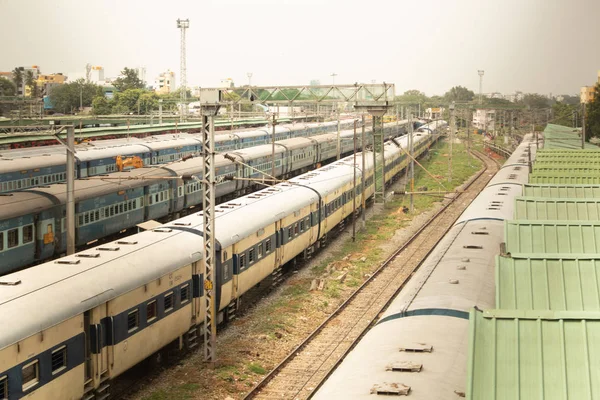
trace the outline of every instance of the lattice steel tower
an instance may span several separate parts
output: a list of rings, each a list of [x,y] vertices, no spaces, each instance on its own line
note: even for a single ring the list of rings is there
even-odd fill
[[[180,77],[181,81],[180,88],[180,101],[181,105],[180,118],[181,122],[185,122],[187,111],[187,92],[186,61],[186,31],[189,27],[189,19],[177,19],[177,28],[179,28],[181,32],[180,49]]]

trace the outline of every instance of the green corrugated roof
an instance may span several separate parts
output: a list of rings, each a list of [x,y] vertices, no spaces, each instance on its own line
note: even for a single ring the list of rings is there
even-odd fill
[[[572,149],[562,149],[540,148],[537,154],[545,155],[550,154],[566,154],[564,155],[570,154],[577,153],[593,155],[594,154],[600,156],[600,147],[595,147],[594,148],[580,149],[582,148]]]
[[[514,220],[505,222],[506,253],[523,253],[534,254],[545,253],[560,254],[565,253],[574,254],[578,253],[591,254],[600,254],[600,222],[576,221],[541,221]]]
[[[589,166],[584,164],[576,165],[568,164],[563,165],[534,165],[532,169],[532,174],[542,174],[542,173],[562,175],[584,176],[588,175],[593,176],[600,175],[600,169],[595,168],[593,165]]]
[[[467,388],[467,398],[472,400],[519,399],[523,400],[538,399],[550,400],[581,399],[600,399],[600,316],[599,312],[568,312],[497,310],[484,311],[472,310],[470,317],[470,340]]]
[[[555,198],[517,197],[515,201],[514,219],[539,220],[571,220],[594,221],[600,221],[600,199]]]
[[[581,149],[581,129],[577,128],[572,128],[559,125],[548,124],[544,130],[544,148],[555,149]],[[585,142],[585,149],[598,149],[598,147],[592,144]]]
[[[537,159],[533,165],[534,170],[552,169],[559,168],[557,169],[570,168],[581,168],[600,169],[600,158],[579,158],[575,159],[567,158],[562,159],[542,159],[544,160]]]
[[[600,176],[595,175],[595,176],[571,174],[550,172],[543,172],[533,173],[529,175],[529,183],[536,184],[553,184],[576,185],[600,185]]]
[[[525,184],[523,191],[524,196],[559,198],[596,198],[600,199],[600,185],[566,185],[544,184]]]
[[[600,311],[600,260],[588,255],[569,255],[565,257],[528,257],[513,254],[509,257],[497,256],[496,261],[496,307],[503,309],[524,309],[583,311]]]

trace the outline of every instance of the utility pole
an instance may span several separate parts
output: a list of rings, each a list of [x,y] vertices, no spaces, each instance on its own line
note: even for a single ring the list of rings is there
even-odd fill
[[[67,176],[67,198],[66,213],[67,235],[67,255],[71,255],[75,253],[75,213],[74,190],[75,169],[74,127],[70,125],[67,129],[67,158],[66,162]]]
[[[181,107],[180,114],[180,121],[183,122],[186,120],[187,106],[187,81],[186,74],[187,70],[186,65],[186,31],[189,27],[189,19],[177,19],[177,28],[179,28],[181,33],[180,48],[180,80],[181,78],[180,91],[181,89],[180,98]]]
[[[202,182],[203,190],[203,234],[204,244],[203,248],[204,264],[205,313],[204,320],[204,360],[212,362],[216,361],[216,346],[217,306],[214,294],[217,282],[216,277],[216,269],[217,265],[216,254],[215,223],[215,199],[216,183],[214,137],[214,116],[218,113],[219,105],[203,105],[202,110],[202,116],[203,158],[204,162]]]
[[[339,109],[336,104],[337,124],[337,134],[336,138],[337,148],[337,155],[336,160],[339,160],[341,156],[341,148],[340,129],[340,113]]]
[[[449,148],[448,169],[448,182],[452,182],[452,157],[453,145],[455,125],[455,102],[453,102],[449,105],[450,115],[450,123],[449,144]]]
[[[410,161],[409,168],[410,188],[410,192],[411,192],[409,197],[410,201],[410,212],[412,213],[414,210],[414,201],[413,197],[414,187],[414,171],[413,138],[413,131],[412,114],[412,110],[413,109],[409,108],[408,113],[408,118],[409,132],[408,130],[409,138],[409,149]]]
[[[248,85],[250,88],[251,84],[251,80],[253,73],[251,72],[247,72],[247,74],[246,74],[248,78]]]
[[[332,85],[335,86],[335,77],[339,74],[336,74],[335,72],[329,75],[332,77]]]
[[[357,169],[356,163],[357,141],[356,135],[357,133],[357,119],[354,119],[353,144],[353,190],[352,199],[353,203],[352,222],[352,240],[354,243],[356,236],[356,214],[355,216],[356,210],[356,167]]]
[[[478,74],[480,78],[479,87],[479,105],[482,105],[482,83],[484,74],[484,70],[478,70]]]
[[[162,109],[163,99],[159,99],[158,101],[159,107],[159,124],[161,124],[163,123],[162,114]]]
[[[362,211],[361,215],[362,223],[362,229],[365,229],[366,225],[366,209],[365,186],[366,182],[365,181],[365,167],[366,169],[365,162],[366,145],[365,130],[365,116],[366,115],[362,114],[362,121],[361,142],[362,152],[361,159],[362,163],[361,176],[361,203]]]
[[[273,112],[272,119],[272,167],[272,171],[271,176],[273,177],[277,176],[275,174],[275,144],[276,126],[277,122],[276,121],[276,114],[277,113]]]
[[[582,120],[582,141],[581,146],[582,144],[582,149],[585,149],[585,145],[586,129],[586,104],[584,101],[583,105]]]
[[[470,110],[471,109],[467,110],[467,116],[465,122],[467,133],[467,152],[469,155],[469,161],[471,158],[471,135],[470,120],[469,116]]]

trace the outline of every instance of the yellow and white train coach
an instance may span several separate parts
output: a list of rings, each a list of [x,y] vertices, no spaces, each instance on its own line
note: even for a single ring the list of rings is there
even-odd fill
[[[0,399],[103,399],[108,396],[111,380],[170,343],[194,345],[204,318],[202,213],[187,216],[152,230],[15,273],[0,277]],[[362,205],[361,173],[365,173],[365,197],[373,196],[373,153],[366,153],[364,172],[359,153],[356,166],[350,157],[282,183],[218,206],[216,210],[217,264],[216,299],[221,319],[225,319],[244,293],[290,261],[316,246],[339,223],[353,213],[353,200],[358,211]],[[404,150],[407,146],[407,136],[385,145],[386,181],[390,180],[408,164]],[[425,151],[437,136],[414,132],[416,155]],[[357,186],[353,191],[353,173],[356,168]]]

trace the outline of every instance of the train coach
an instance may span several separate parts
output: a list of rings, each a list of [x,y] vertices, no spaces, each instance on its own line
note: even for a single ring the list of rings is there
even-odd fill
[[[205,303],[202,283],[203,259],[202,213],[194,213],[155,229],[8,275],[0,277],[0,366],[0,395],[9,399],[29,398],[104,399],[109,395],[111,380],[170,343],[195,347],[204,317]],[[248,290],[310,249],[318,246],[335,226],[361,207],[361,196],[373,196],[373,155],[366,153],[364,171],[357,171],[357,183],[365,173],[365,187],[353,185],[354,168],[352,156],[279,184],[216,207],[217,256],[215,296],[219,312],[219,320],[226,320]],[[406,167],[408,159],[397,143],[385,143],[385,178],[388,183]],[[414,133],[415,155],[425,152],[436,137],[426,133]]]
[[[176,162],[161,168],[142,168],[126,172],[117,172],[110,174],[110,180],[79,180],[75,182],[76,222],[75,246],[83,246],[93,241],[121,233],[147,220],[177,218],[202,204],[201,177],[203,162],[200,157],[182,162]],[[66,188],[63,183],[8,193],[0,197],[0,268],[0,275],[66,252]],[[219,201],[239,196],[256,188],[256,184],[241,180],[228,181],[224,178],[232,176],[259,179],[263,177],[260,171],[270,175],[272,170],[271,145],[262,145],[230,152],[232,156],[243,162],[246,166],[231,162],[222,155],[216,156],[216,171],[219,182],[216,194]],[[335,134],[323,134],[314,137],[287,139],[276,143],[275,172],[278,177],[285,178],[310,170],[318,164],[335,158],[337,153],[337,139]],[[340,134],[342,155],[353,151],[353,131],[345,131]],[[395,130],[390,128],[385,131],[388,138],[396,135]],[[184,182],[177,178],[182,176],[198,178]],[[174,179],[163,179],[170,176]]]
[[[145,165],[164,164],[201,151],[201,139],[199,135],[187,134],[153,136],[143,139],[135,138],[95,141],[82,144],[76,146],[76,177],[94,176],[117,171],[116,156],[140,157]],[[65,148],[59,144],[41,147],[3,151],[0,155],[0,193],[3,193],[66,181]],[[215,139],[217,151],[229,151],[270,143],[273,130],[265,128],[216,135]],[[276,140],[298,137],[304,137],[321,134],[337,130],[337,122],[301,124],[276,126],[275,134]],[[340,124],[341,129],[349,129],[354,121],[343,120]],[[401,129],[405,129],[405,121]]]
[[[522,185],[528,182],[529,158],[535,159],[536,148],[533,136],[528,135],[489,183],[463,213],[403,288],[378,321],[346,356],[341,363],[314,395],[312,399],[372,399],[374,394],[387,395],[400,393],[400,389],[408,390],[412,399],[448,399],[464,397],[466,391],[467,361],[469,334],[469,311],[475,305],[488,309],[495,304],[494,273],[495,257],[500,251],[500,245],[504,240],[504,220],[513,219],[514,199],[522,194]]]

